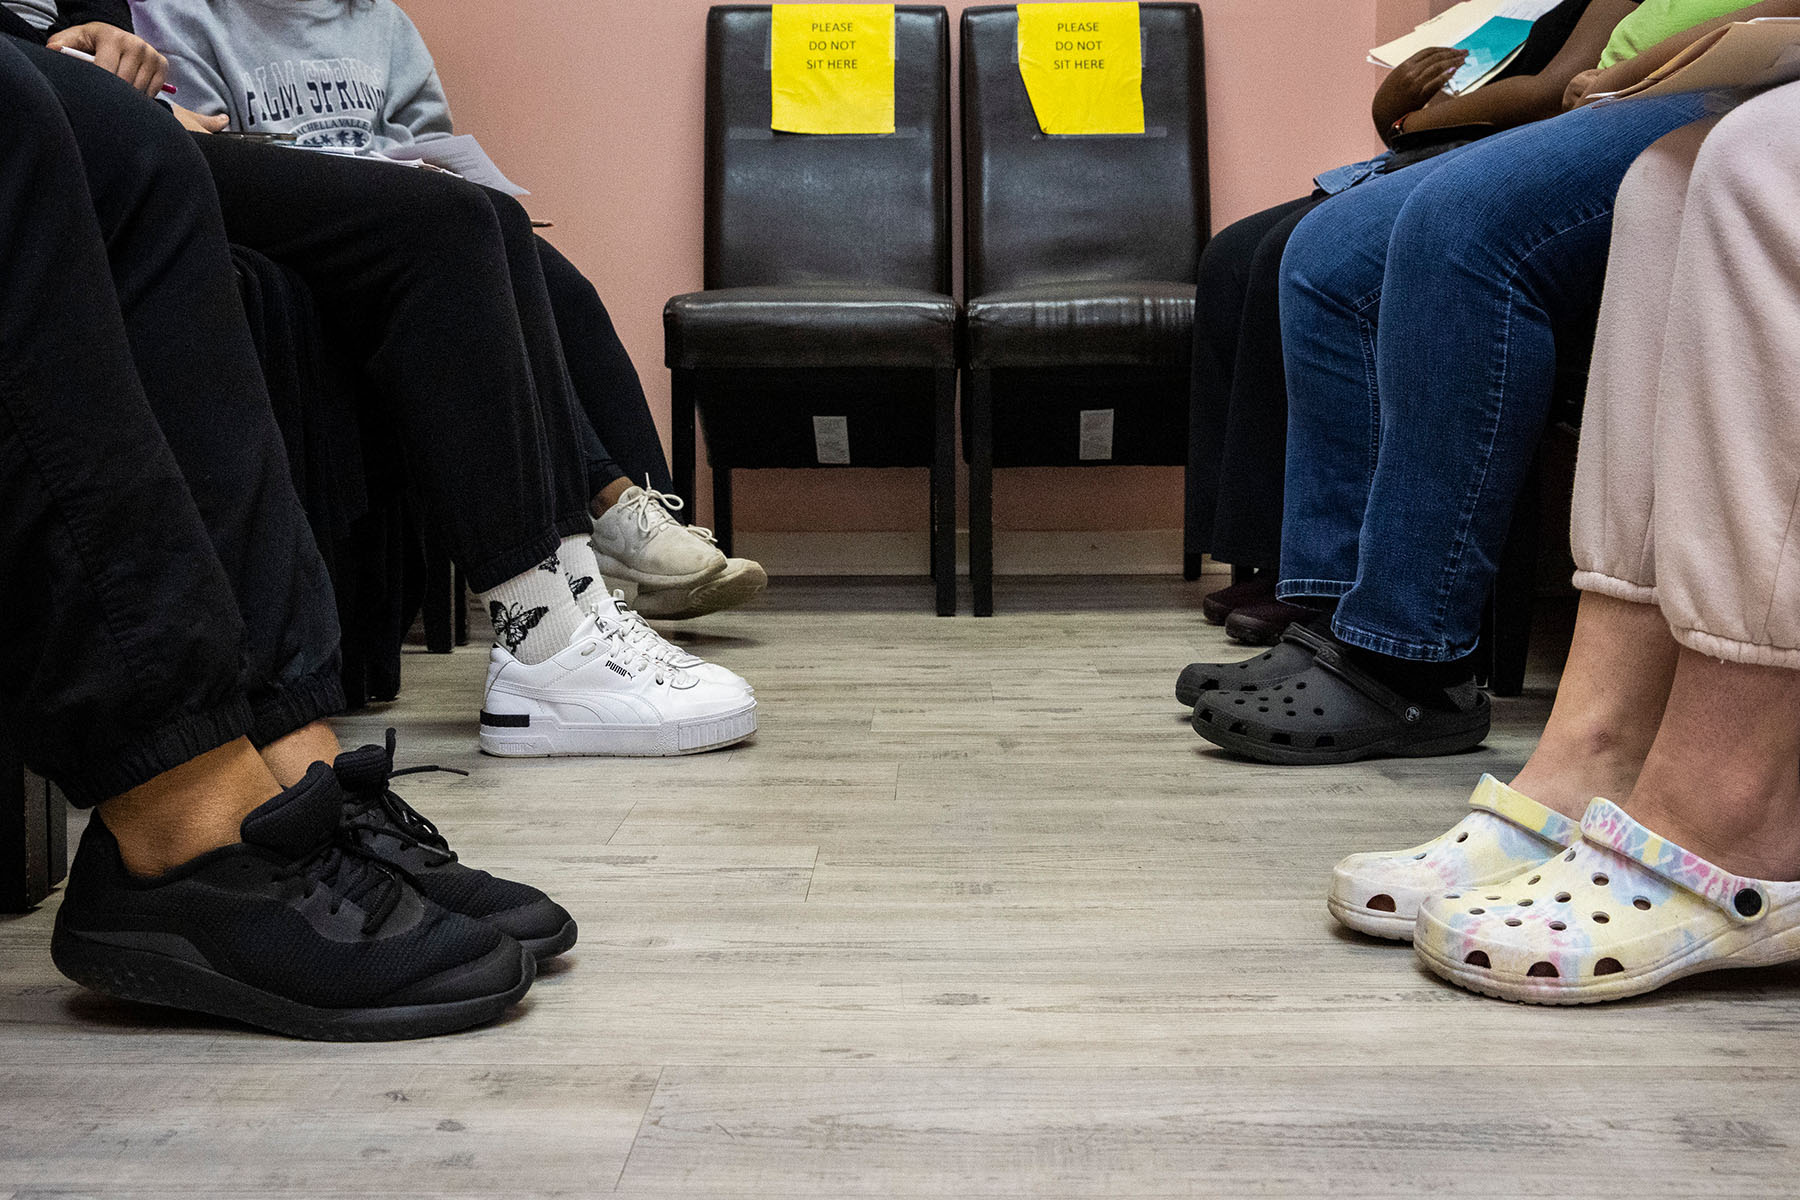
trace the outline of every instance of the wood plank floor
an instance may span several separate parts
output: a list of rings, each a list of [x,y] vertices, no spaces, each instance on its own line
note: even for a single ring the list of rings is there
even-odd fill
[[[1166,581],[1001,581],[998,619],[936,619],[922,584],[781,582],[752,610],[676,627],[676,637],[757,683],[762,732],[742,749],[681,760],[496,762],[473,752],[482,651],[409,656],[402,700],[342,723],[352,743],[398,725],[403,759],[472,770],[405,780],[405,791],[477,864],[542,883],[579,916],[582,944],[499,1026],[424,1043],[347,1047],[298,1043],[83,994],[47,961],[54,906],[0,924],[0,1200],[66,1196],[1148,1197],[1175,1196],[1795,1196],[1800,1181],[1800,970],[1695,979],[1639,1002],[1575,1011],[1513,1007],[1441,986],[1400,949],[1338,931],[1322,908],[1328,868],[1346,851],[1412,844],[1450,823],[1479,772],[1516,769],[1548,707],[1547,673],[1523,700],[1501,702],[1490,745],[1470,757],[1279,771],[1223,760],[1192,735],[1170,692],[1180,665],[1233,652],[1198,616],[1198,588]]]

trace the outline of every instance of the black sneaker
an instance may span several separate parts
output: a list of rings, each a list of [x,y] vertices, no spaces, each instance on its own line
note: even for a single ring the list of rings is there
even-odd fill
[[[540,963],[574,947],[578,934],[576,923],[568,912],[534,887],[500,878],[462,864],[435,826],[391,790],[388,781],[398,776],[441,770],[467,774],[453,769],[427,766],[394,770],[395,732],[389,729],[384,747],[371,745],[339,755],[333,768],[347,796],[345,827],[353,833],[365,853],[403,871],[427,898],[453,912],[479,920],[520,941]]]
[[[445,910],[426,899],[397,871],[371,858],[343,829],[344,795],[329,767],[317,763],[302,782],[261,806],[242,822],[242,843],[215,850],[154,879],[135,879],[123,865],[116,840],[97,813],[90,820],[73,864],[52,940],[53,961],[67,977],[97,991],[130,1000],[213,1014],[296,1037],[335,1041],[370,1041],[432,1036],[494,1020],[522,998],[535,977],[535,962],[520,944],[491,927]]]

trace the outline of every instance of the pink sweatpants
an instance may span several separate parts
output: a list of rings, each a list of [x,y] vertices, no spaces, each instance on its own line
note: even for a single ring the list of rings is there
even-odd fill
[[[1739,663],[1800,669],[1800,83],[1763,93],[1725,116],[1678,130],[1647,150],[1627,175],[1620,194],[1580,447],[1572,530],[1577,587],[1629,601],[1660,605],[1678,642],[1698,652]]]

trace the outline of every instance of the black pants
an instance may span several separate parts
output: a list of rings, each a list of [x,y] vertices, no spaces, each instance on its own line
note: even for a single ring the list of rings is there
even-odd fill
[[[8,612],[0,627],[0,729],[30,766],[57,782],[78,804],[96,804],[244,734],[263,745],[341,708],[337,625],[329,583],[297,497],[244,320],[219,213],[201,160],[171,114],[89,64],[0,36],[0,361],[0,591]]]
[[[594,493],[621,476],[641,485],[647,478],[658,491],[673,492],[673,483],[660,440],[637,373],[594,286],[551,244],[541,238],[536,243],[563,354],[585,422],[583,428],[591,488]]]
[[[1285,477],[1287,402],[1278,302],[1280,262],[1286,243],[1301,219],[1326,198],[1317,195],[1273,207],[1231,224],[1208,242],[1199,266],[1186,494],[1189,557],[1207,553],[1232,565],[1271,569],[1278,567]]]
[[[423,520],[463,568],[473,589],[486,590],[535,566],[554,550],[560,538],[590,529],[591,478],[574,398],[529,218],[513,199],[445,175],[212,136],[193,136],[211,170],[229,237],[300,273],[315,294],[327,334],[357,360],[399,434],[408,482],[420,502]]]

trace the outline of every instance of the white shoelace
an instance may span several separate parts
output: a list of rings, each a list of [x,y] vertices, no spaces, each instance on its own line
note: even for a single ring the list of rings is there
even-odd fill
[[[686,685],[695,679],[688,672],[668,661],[666,656],[651,652],[634,637],[629,623],[595,616],[600,632],[600,645],[605,648],[610,658],[635,676],[647,670],[652,671],[655,682],[659,685],[669,684]]]
[[[679,670],[684,669],[701,661],[658,633],[635,611],[627,607],[622,590],[614,590],[612,594],[622,637],[638,651]]]
[[[646,534],[665,523],[678,523],[673,515],[685,508],[685,502],[679,497],[655,490],[648,476],[640,493],[624,502],[636,517],[639,533]],[[716,538],[712,530],[694,525],[686,525],[687,531],[707,542],[716,545]]]

